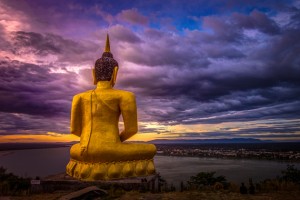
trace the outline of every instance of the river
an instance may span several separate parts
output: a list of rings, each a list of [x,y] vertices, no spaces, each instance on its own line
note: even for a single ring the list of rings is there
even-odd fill
[[[231,159],[209,158],[187,157],[155,156],[154,162],[155,162],[156,169],[168,183],[173,183],[176,185],[182,181],[187,181],[189,177],[195,175],[199,172],[203,172],[216,171],[216,175],[224,175],[228,181],[234,182],[238,184],[241,182],[248,182],[248,178],[252,178],[254,182],[257,182],[269,178],[274,178],[279,175],[280,175],[282,170],[286,169],[287,164],[291,164],[291,163],[275,161],[263,160]],[[67,163],[69,158],[69,147],[63,147],[59,148],[39,149],[7,151],[0,151],[0,165],[7,169],[7,171],[23,177],[37,177],[35,176],[43,177],[64,172]],[[299,170],[300,163],[293,163]]]

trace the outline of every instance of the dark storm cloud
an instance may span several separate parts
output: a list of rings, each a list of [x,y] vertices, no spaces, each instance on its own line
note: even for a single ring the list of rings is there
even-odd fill
[[[299,28],[300,26],[300,9],[298,8],[292,7],[291,10],[292,14],[290,23],[288,25],[289,27],[294,28]]]
[[[20,47],[25,47],[32,48],[32,53],[44,56],[44,55],[53,54],[57,54],[61,53],[62,49],[60,41],[62,40],[62,38],[58,36],[50,35],[43,35],[38,33],[18,31],[19,32],[16,32],[14,37],[13,40],[15,41],[13,45],[15,47],[14,52],[14,53],[18,54],[17,50],[18,51]]]
[[[280,29],[278,25],[265,14],[259,11],[255,10],[251,12],[250,15],[246,15],[238,13],[234,13],[232,16],[233,20],[234,23],[241,28],[250,29],[256,29],[264,33],[272,35],[274,34],[278,34],[280,31]]]
[[[284,125],[280,127],[274,126],[272,128],[272,132],[273,134],[288,133],[296,133],[300,131],[300,126],[298,125],[293,126],[295,127],[287,127]],[[268,127],[257,127],[259,128],[254,128],[244,129],[239,132],[242,133],[247,134],[256,133],[268,133],[270,132],[270,128]]]
[[[128,9],[130,10],[125,10],[121,11],[121,13],[116,17],[120,19],[119,20],[128,22],[133,24],[142,25],[146,25],[150,22],[149,21],[146,17],[139,13],[137,9]]]
[[[147,30],[145,34],[143,43],[138,44],[127,47],[124,51],[120,52],[123,58],[127,61],[141,65],[153,66],[164,67],[164,66],[171,67],[183,68],[188,66],[193,67],[206,67],[209,63],[204,56],[202,52],[197,49],[192,48],[191,44],[185,42],[183,38],[178,35],[167,33],[154,32],[153,30]],[[152,36],[152,31],[154,33]]]
[[[79,65],[79,63],[89,62],[94,56],[94,52],[99,48],[95,43],[89,42],[82,43],[72,40],[61,37],[63,36],[47,33],[43,34],[32,32],[16,31],[18,32],[13,33],[13,37],[11,41],[11,46],[9,47],[15,55],[20,55],[24,54],[25,55],[31,53],[40,56],[54,55],[58,57],[58,61],[63,62],[72,62],[77,61]]]
[[[37,133],[53,132],[68,133],[70,111],[72,98],[75,94],[87,89],[77,83],[80,76],[75,73],[66,71],[63,73],[54,73],[50,71],[51,66],[40,66],[32,64],[15,61],[7,59],[2,59],[0,63],[0,116],[1,120],[0,125],[1,129],[0,134]]]
[[[63,74],[51,73],[49,69],[35,65],[16,61],[6,60],[1,60],[0,65],[0,97],[1,95],[0,104],[0,112],[15,113],[20,113],[32,115],[50,116],[69,115],[70,102],[72,95],[76,89],[76,83],[72,73]]]
[[[299,97],[300,93],[299,89],[282,88],[277,90],[275,88],[272,93],[272,88],[267,88],[264,90],[255,91],[235,92],[229,95],[221,96],[219,98],[210,100],[203,100],[199,101],[194,99],[189,98],[189,96],[183,94],[175,96],[173,100],[166,97],[161,97],[167,100],[154,100],[150,102],[145,102],[141,99],[139,103],[144,107],[146,116],[152,116],[149,121],[156,119],[161,122],[166,124],[170,123],[174,124],[181,123],[187,124],[210,123],[218,123],[236,121],[245,122],[250,120],[279,119],[292,119],[297,118],[300,114],[300,104]],[[145,95],[139,95],[142,97]]]
[[[18,25],[11,26],[0,24],[0,50],[6,53],[13,51],[13,55],[1,54],[0,89],[0,113],[4,120],[0,126],[11,133],[34,130],[38,133],[47,130],[60,132],[67,126],[72,95],[90,88],[90,70],[85,67],[94,62],[101,54],[100,45],[93,42],[104,38],[107,30],[110,34],[113,53],[120,65],[117,87],[135,92],[137,97],[140,122],[158,122],[162,125],[195,124],[218,124],[224,122],[240,122],[278,120],[285,120],[281,125],[269,123],[270,127],[254,127],[246,129],[238,127],[240,131],[206,132],[211,136],[244,136],[248,133],[261,137],[270,130],[281,137],[280,133],[286,133],[288,137],[299,131],[299,127],[294,124],[288,124],[287,120],[299,119],[300,113],[300,42],[299,9],[294,1],[232,1],[190,1],[184,4],[178,1],[163,3],[157,1],[116,3],[95,1],[63,2],[44,1],[43,7],[39,2],[31,1],[4,1],[7,6],[16,11],[12,23],[18,20],[29,27]],[[155,128],[141,125],[140,132],[158,132],[163,134],[166,130],[160,127]],[[19,56],[28,56],[28,63],[15,61]],[[66,70],[75,66],[80,68],[78,74]],[[190,137],[203,136],[198,133],[185,133]],[[53,73],[52,69],[62,68],[63,73]],[[49,124],[43,122],[42,117],[49,119]],[[11,57],[11,60],[3,57]]]
[[[200,139],[215,138],[253,138],[266,140],[279,139],[283,140],[287,139],[291,139],[293,140],[298,139],[300,138],[299,134],[291,134],[287,133],[281,134],[275,134],[271,133],[266,134],[264,133],[260,134],[248,132],[248,134],[244,135],[244,134],[232,131],[228,132],[207,132],[203,134],[195,133],[186,133],[180,134],[180,137],[184,137]]]
[[[300,116],[299,104],[300,88],[300,63],[299,59],[300,45],[297,35],[300,35],[300,29],[287,27],[281,27],[272,19],[260,12],[254,11],[248,15],[236,13],[224,20],[217,16],[204,18],[204,26],[212,32],[188,31],[186,37],[175,37],[155,31],[153,36],[157,39],[145,48],[137,47],[137,51],[130,51],[124,57],[130,61],[141,65],[154,66],[161,66],[155,70],[148,69],[142,74],[120,81],[122,86],[133,88],[141,96],[155,98],[151,102],[140,100],[140,104],[145,107],[144,116],[149,115],[146,119],[152,120],[154,119],[167,124],[186,123],[190,124],[205,123],[215,123],[235,121],[243,121],[260,119],[285,118],[292,119]],[[253,38],[243,32],[245,30],[255,30],[259,36]],[[142,55],[151,55],[143,58]],[[207,62],[200,61],[206,58]],[[149,30],[145,32],[146,36]]]
[[[164,127],[159,128],[155,127],[156,128],[151,128],[141,125],[139,125],[139,133],[158,133],[156,134],[165,133],[163,134],[168,133],[170,133],[170,131],[166,131]]]
[[[208,46],[204,46],[205,50],[204,54],[205,53],[209,58],[229,58],[227,59],[241,58],[245,56],[243,53],[234,47],[227,46],[216,48],[212,45],[206,45]]]
[[[142,40],[130,30],[130,29],[120,25],[116,25],[110,29],[110,33],[111,37],[120,42],[134,43],[138,43],[142,42]]]
[[[0,25],[0,50],[4,50],[4,51],[8,48],[6,47],[10,45],[8,41],[6,41],[6,39],[4,37],[5,31],[2,25]]]
[[[0,135],[26,134],[45,134],[46,132],[50,132],[69,133],[69,120],[70,119],[65,116],[45,116],[41,117],[37,115],[18,113],[14,113],[0,112],[0,119],[1,117],[0,126],[1,126]]]
[[[211,32],[201,34],[202,38],[202,40],[204,40],[212,42],[224,42],[228,43],[237,42],[241,39],[241,33],[239,29],[235,29],[233,25],[225,20],[219,17],[213,16],[203,17],[203,27],[207,29]]]
[[[246,137],[264,138],[275,139],[282,138],[280,139],[287,138],[285,139],[292,138],[300,138],[299,134],[298,134],[300,130],[299,119],[289,120],[277,120],[271,119],[273,120],[255,121],[248,121],[248,124],[245,126],[234,126],[226,128],[221,128],[216,131],[208,131],[194,132],[176,133],[183,137],[193,137],[198,138],[196,137],[203,138],[211,137],[224,138],[230,138],[235,137],[239,138],[241,137],[248,138]]]

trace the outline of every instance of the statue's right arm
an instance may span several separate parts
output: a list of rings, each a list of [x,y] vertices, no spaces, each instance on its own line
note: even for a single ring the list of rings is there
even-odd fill
[[[132,136],[137,133],[138,129],[137,118],[137,113],[136,100],[134,95],[135,94],[127,92],[122,98],[120,103],[120,107],[124,123],[124,129],[121,133],[120,135],[120,139],[122,142],[128,139]]]
[[[80,137],[81,136],[82,122],[81,99],[80,95],[75,95],[73,98],[72,105],[71,114],[70,133],[76,135]]]

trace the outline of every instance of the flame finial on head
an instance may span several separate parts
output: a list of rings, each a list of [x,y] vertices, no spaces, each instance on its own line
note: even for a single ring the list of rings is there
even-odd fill
[[[105,52],[110,52],[110,45],[109,36],[107,33],[106,42],[104,53]]]
[[[112,54],[110,51],[110,45],[109,36],[107,33],[106,42],[106,43],[104,51],[102,54],[101,58],[97,59],[95,63],[95,73],[96,81],[110,81],[115,67],[118,67],[118,64],[116,60],[115,61]]]

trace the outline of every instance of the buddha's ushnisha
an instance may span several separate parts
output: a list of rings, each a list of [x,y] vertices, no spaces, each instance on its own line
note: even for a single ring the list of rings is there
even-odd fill
[[[116,179],[121,178],[151,175],[155,173],[153,158],[156,153],[156,147],[151,144],[136,144],[122,143],[126,140],[137,133],[138,128],[137,121],[137,111],[134,93],[126,91],[114,89],[118,71],[118,64],[110,51],[110,46],[109,37],[107,34],[105,50],[101,58],[96,61],[95,66],[93,70],[94,84],[97,85],[96,89],[88,91],[75,95],[72,102],[70,132],[80,137],[80,143],[75,144],[71,147],[70,152],[71,157],[66,169],[67,174],[75,178],[88,181]],[[124,123],[124,129],[120,134],[118,126],[120,114],[122,115]]]

